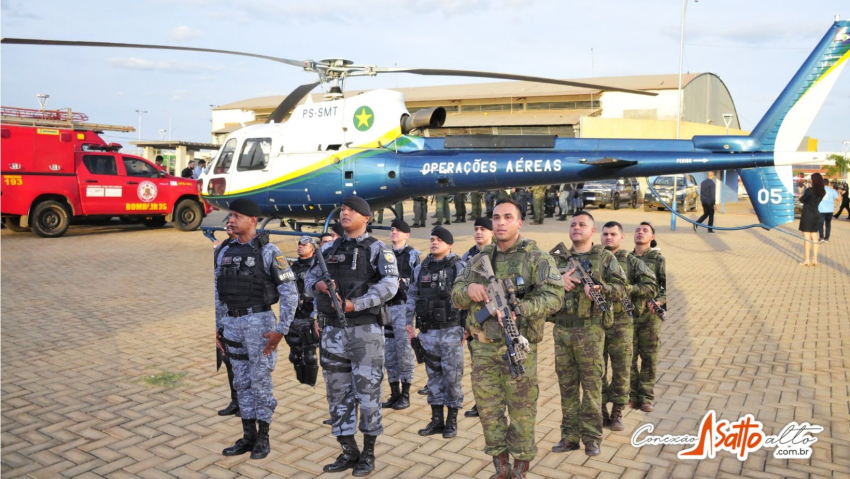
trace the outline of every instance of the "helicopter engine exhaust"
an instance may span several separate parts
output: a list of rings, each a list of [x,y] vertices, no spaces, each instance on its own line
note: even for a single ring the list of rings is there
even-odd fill
[[[401,128],[403,134],[407,134],[414,129],[438,128],[442,126],[446,119],[446,110],[442,107],[434,107],[416,111],[413,115],[404,114],[401,119]]]

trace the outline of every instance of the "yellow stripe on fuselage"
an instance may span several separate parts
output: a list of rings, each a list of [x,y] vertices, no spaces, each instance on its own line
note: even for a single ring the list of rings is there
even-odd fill
[[[371,142],[353,147],[321,159],[311,164],[282,176],[261,184],[238,190],[227,192],[223,196],[246,193],[286,182],[301,176],[307,175],[320,169],[344,160],[349,157],[362,152],[362,150],[372,149],[381,147],[397,139],[402,135],[400,126],[399,126]]]

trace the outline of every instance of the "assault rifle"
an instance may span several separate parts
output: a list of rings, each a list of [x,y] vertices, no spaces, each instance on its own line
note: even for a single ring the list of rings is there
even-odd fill
[[[655,298],[649,298],[646,302],[651,308],[654,312],[662,321],[666,321],[666,311]]]
[[[507,361],[512,379],[519,380],[525,372],[523,363],[530,349],[527,339],[521,336],[511,313],[513,312],[519,320],[521,311],[511,279],[502,280],[496,279],[489,256],[485,255],[479,255],[478,260],[469,266],[473,272],[485,277],[488,281],[487,288],[488,302],[484,304],[485,307],[478,311],[475,316],[476,321],[480,324],[491,318],[498,320],[502,328],[507,351],[503,358]]]
[[[320,269],[320,274],[317,282],[321,281],[325,283],[334,309],[336,313],[337,318],[344,327],[346,328],[345,311],[340,301],[337,288],[329,273],[323,253],[320,249],[315,255]]]
[[[588,285],[591,298],[601,312],[605,313],[608,307],[607,302],[601,292],[594,289],[594,286],[600,284],[591,276],[592,266],[589,260],[581,261],[577,257],[570,256],[567,260],[566,270],[575,269],[572,277],[581,281],[583,285]]]

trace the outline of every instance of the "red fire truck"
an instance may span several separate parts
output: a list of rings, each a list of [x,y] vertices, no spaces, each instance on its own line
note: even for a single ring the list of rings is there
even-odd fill
[[[132,128],[84,123],[85,115],[68,111],[50,111],[3,107],[0,125],[0,164],[2,171],[0,207],[5,224],[11,231],[32,231],[41,237],[58,237],[65,233],[72,222],[89,222],[118,217],[125,222],[139,221],[149,227],[160,227],[170,220],[179,230],[188,231],[197,229],[210,208],[199,198],[196,181],[173,176],[143,158],[120,152],[121,144],[106,143],[97,133],[106,130],[132,131]]]

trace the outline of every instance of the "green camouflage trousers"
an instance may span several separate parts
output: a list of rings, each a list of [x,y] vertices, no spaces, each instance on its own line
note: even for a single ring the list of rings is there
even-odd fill
[[[561,437],[571,442],[587,441],[594,440],[601,443],[602,425],[602,417],[601,412],[602,402],[603,350],[605,338],[605,331],[599,323],[584,327],[568,328],[556,325],[553,330],[555,349],[555,367],[560,386],[562,414]],[[583,395],[578,394],[580,386],[583,391]]]
[[[633,356],[630,377],[630,388],[629,399],[638,405],[646,402],[653,402],[655,398],[653,392],[656,379],[656,370],[660,345],[661,319],[648,310],[643,314],[635,319],[634,330]],[[638,357],[641,364],[638,370]]]
[[[491,456],[497,456],[506,450],[517,460],[530,461],[536,456],[537,450],[535,443],[535,425],[539,392],[537,370],[537,344],[531,344],[531,350],[523,364],[526,372],[519,381],[512,379],[506,362],[503,358],[507,347],[502,342],[484,343],[474,340],[471,344],[472,353],[472,388],[484,433],[485,443],[484,453]],[[509,424],[505,413],[506,409],[510,420]]]
[[[603,405],[610,402],[624,407],[629,399],[630,377],[630,371],[632,364],[634,333],[633,320],[625,312],[616,316],[612,328],[605,330],[603,375],[602,382],[602,393]],[[610,384],[607,375],[609,356],[611,364],[612,373]]]

